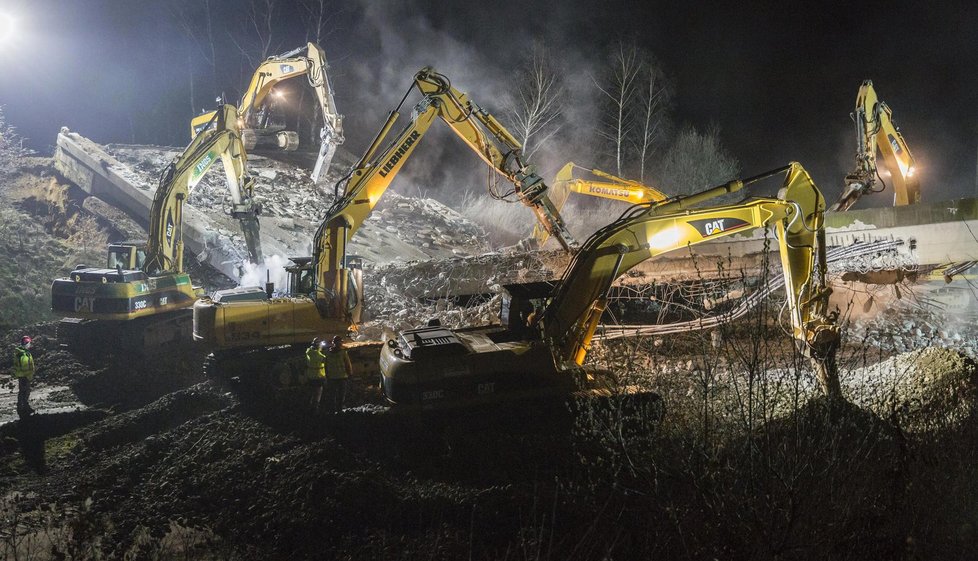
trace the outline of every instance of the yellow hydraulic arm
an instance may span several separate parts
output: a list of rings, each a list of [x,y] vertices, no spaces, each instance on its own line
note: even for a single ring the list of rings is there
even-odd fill
[[[828,395],[841,395],[835,368],[834,353],[839,341],[838,328],[827,310],[830,291],[826,284],[826,266],[823,221],[825,201],[805,170],[796,162],[755,177],[735,181],[692,195],[636,207],[589,238],[577,253],[553,298],[544,311],[542,325],[544,337],[551,345],[557,362],[570,367],[583,364],[602,314],[607,306],[607,294],[614,280],[642,261],[667,252],[767,225],[774,225],[779,246],[793,334],[815,366],[819,381]],[[747,185],[781,173],[786,176],[777,198],[755,198],[739,204],[693,209],[697,204],[724,194],[738,191]]]
[[[282,54],[270,57],[259,65],[238,105],[238,118],[246,150],[254,149],[258,140],[255,131],[261,130],[263,126],[259,121],[259,111],[276,85],[286,80],[304,75],[316,94],[323,120],[320,136],[321,141],[319,155],[311,175],[314,182],[328,171],[336,149],[344,140],[342,117],[337,111],[333,91],[327,73],[328,66],[324,50],[317,44],[310,42],[306,45]],[[198,134],[209,120],[209,112],[192,119],[191,125],[191,136]],[[281,148],[294,149],[298,140],[297,135],[294,141],[288,140]]]
[[[518,198],[533,210],[544,228],[567,249],[575,248],[575,243],[548,197],[546,183],[522,160],[520,144],[496,119],[451,85],[447,78],[428,67],[416,73],[413,85],[425,96],[415,106],[410,124],[378,155],[378,148],[387,137],[399,115],[400,106],[391,112],[380,132],[350,173],[343,192],[327,213],[327,217],[315,234],[313,260],[317,285],[317,302],[323,297],[331,301],[327,307],[329,316],[346,305],[348,292],[346,262],[347,242],[367,217],[436,118],[440,118],[471,148],[497,172],[515,184]]]
[[[247,174],[245,153],[237,127],[237,111],[232,105],[225,105],[214,111],[206,127],[196,136],[182,153],[163,170],[151,207],[149,235],[145,271],[150,274],[183,271],[182,209],[186,198],[218,158],[222,159],[232,200],[232,215],[240,222],[252,262],[262,263],[258,216],[261,207],[253,202],[253,179]]]
[[[861,85],[857,98],[856,107],[852,117],[855,123],[857,136],[856,168],[845,178],[846,184],[842,197],[828,210],[833,211],[843,211],[849,208],[865,193],[872,192],[878,177],[876,157],[877,148],[882,155],[890,174],[894,195],[894,207],[920,202],[920,185],[915,173],[915,162],[905,141],[892,120],[892,111],[887,104],[879,99],[871,81],[866,79]]]
[[[625,179],[597,169],[585,168],[569,161],[555,175],[553,183],[550,187],[549,196],[557,210],[561,211],[571,192],[604,198],[618,200],[634,204],[662,201],[668,197],[656,189],[645,185],[639,182]],[[537,247],[543,247],[549,237],[549,233],[538,224],[535,223],[532,236],[536,241]],[[584,170],[601,180],[593,180],[574,177],[574,169]]]

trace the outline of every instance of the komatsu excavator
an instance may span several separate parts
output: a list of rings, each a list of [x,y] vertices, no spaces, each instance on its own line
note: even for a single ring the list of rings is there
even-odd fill
[[[278,55],[270,57],[259,65],[238,105],[238,121],[244,146],[249,152],[257,148],[275,148],[285,151],[295,151],[299,146],[299,134],[295,131],[285,130],[285,124],[272,125],[271,120],[272,105],[276,100],[274,88],[283,81],[304,75],[316,94],[323,120],[320,136],[321,143],[318,157],[310,177],[315,182],[328,171],[337,147],[344,142],[342,122],[343,117],[337,111],[327,72],[328,67],[323,49],[317,44],[310,42],[306,46]],[[196,136],[210,121],[211,113],[204,113],[191,120],[191,136]]]
[[[237,128],[237,113],[233,106],[225,105],[212,114],[212,121],[162,173],[151,205],[148,243],[113,244],[109,248],[107,268],[77,267],[65,278],[56,279],[52,286],[52,310],[65,317],[59,327],[59,335],[76,345],[88,342],[123,341],[116,349],[153,348],[170,341],[190,339],[191,307],[200,294],[183,268],[183,250],[182,229],[183,205],[190,192],[218,159],[222,160],[232,198],[232,214],[240,222],[252,261],[262,263],[258,216],[261,208],[253,200],[253,181],[247,173],[245,152]]]
[[[620,217],[595,233],[580,248],[562,279],[532,325],[524,325],[511,313],[507,325],[450,330],[436,325],[384,336],[388,341],[380,356],[383,395],[395,405],[431,409],[523,396],[555,393],[565,395],[581,391],[601,391],[600,373],[584,365],[591,343],[607,304],[608,292],[615,280],[641,262],[664,253],[768,225],[774,225],[779,246],[793,337],[812,362],[823,391],[832,398],[841,396],[834,357],[840,337],[834,314],[829,313],[823,218],[826,202],[805,170],[797,163],[750,178],[734,181],[696,194],[633,206]],[[733,205],[697,208],[698,204],[782,172],[786,177],[777,198],[755,198]],[[511,303],[509,310],[522,308]]]
[[[357,164],[336,187],[338,196],[314,236],[312,258],[292,258],[296,265],[288,268],[289,278],[288,297],[270,298],[270,291],[257,288],[220,291],[194,305],[194,338],[217,350],[209,362],[209,369],[216,369],[220,375],[234,377],[239,369],[259,369],[262,358],[279,363],[278,353],[264,351],[266,347],[278,345],[306,345],[313,337],[346,333],[360,323],[363,303],[362,277],[358,260],[347,253],[348,240],[356,233],[435,120],[440,118],[481,158],[496,172],[513,183],[517,197],[534,212],[547,231],[567,249],[577,246],[547,196],[548,185],[522,159],[520,144],[494,117],[452,86],[448,79],[429,67],[416,74],[411,87],[423,95],[413,110],[410,123],[381,151],[381,145],[388,136],[410,91],[406,93]],[[262,352],[243,354],[242,347]],[[228,360],[238,360],[239,366],[229,365]],[[295,349],[284,348],[282,352],[294,354]]]
[[[623,201],[633,204],[656,202],[666,199],[666,195],[656,189],[636,181],[625,179],[597,169],[586,168],[569,161],[557,173],[549,190],[550,198],[557,210],[561,211],[571,192],[597,197]],[[532,235],[537,247],[543,247],[550,237],[545,229],[535,223]],[[589,179],[574,177],[574,169],[583,170],[600,179]]]
[[[919,181],[915,174],[915,162],[904,139],[893,123],[891,110],[887,104],[879,99],[871,81],[867,80],[862,83],[857,96],[856,106],[852,118],[855,124],[857,137],[856,168],[845,178],[846,186],[839,200],[830,207],[829,211],[846,211],[864,194],[877,191],[874,187],[880,179],[876,161],[877,149],[881,153],[889,171],[894,195],[894,207],[918,203],[921,195]]]

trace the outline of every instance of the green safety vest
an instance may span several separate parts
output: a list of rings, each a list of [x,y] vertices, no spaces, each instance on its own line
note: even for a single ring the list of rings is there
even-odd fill
[[[15,377],[20,378],[26,378],[30,380],[33,378],[35,367],[33,358],[29,351],[21,347],[17,347],[15,351],[13,368]]]
[[[321,379],[325,378],[326,374],[325,364],[326,358],[320,350],[316,347],[309,347],[305,354],[307,363],[306,376],[310,379]]]
[[[347,352],[344,348],[338,351],[328,351],[326,354],[326,376],[330,379],[344,379],[348,378],[347,365]]]

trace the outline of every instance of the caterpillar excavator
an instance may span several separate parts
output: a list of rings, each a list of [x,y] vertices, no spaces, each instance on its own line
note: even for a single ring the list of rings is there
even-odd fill
[[[285,123],[274,123],[273,106],[278,100],[275,87],[286,80],[305,75],[316,95],[323,122],[320,132],[320,149],[311,177],[315,183],[328,171],[337,147],[344,142],[342,122],[343,117],[337,112],[333,91],[326,72],[328,67],[324,51],[319,45],[309,42],[306,46],[278,55],[270,57],[259,65],[238,105],[237,114],[241,137],[247,151],[264,148],[275,148],[285,151],[295,151],[299,146],[299,136],[296,131],[286,130]],[[191,137],[197,136],[211,121],[212,112],[199,115],[191,120]]]
[[[582,391],[608,391],[602,373],[584,364],[614,281],[639,263],[662,254],[763,226],[774,226],[778,240],[793,338],[811,360],[823,392],[832,397],[841,397],[834,356],[840,339],[835,314],[829,312],[823,220],[825,201],[806,171],[796,162],[787,166],[750,178],[734,181],[691,195],[633,206],[620,217],[592,235],[578,250],[561,281],[549,294],[547,302],[527,326],[514,314],[508,314],[505,325],[451,330],[437,325],[386,334],[380,362],[383,395],[393,404],[410,408],[431,409],[542,394],[566,395]],[[777,198],[752,198],[734,205],[700,207],[696,205],[780,173],[785,179]],[[510,303],[508,310],[520,309],[524,306]]]
[[[292,258],[295,265],[287,268],[289,276],[288,296],[271,298],[271,290],[255,287],[220,291],[194,304],[194,339],[215,350],[208,362],[208,370],[215,376],[236,377],[282,364],[282,356],[293,357],[314,337],[347,333],[361,321],[363,302],[362,275],[359,260],[347,253],[348,241],[358,230],[436,119],[441,119],[493,170],[513,183],[518,199],[533,210],[545,229],[568,250],[577,246],[547,195],[548,186],[523,159],[519,142],[493,116],[452,86],[449,79],[428,66],[415,75],[411,88],[419,91],[423,98],[414,106],[410,122],[382,149],[411,90],[407,92],[356,165],[336,186],[336,198],[314,236],[312,257]],[[272,346],[285,346],[275,350],[267,350]]]
[[[551,200],[558,211],[562,210],[571,192],[637,204],[664,200],[668,197],[656,189],[636,181],[625,179],[597,169],[586,168],[569,161],[556,174],[549,191]],[[550,237],[546,230],[535,223],[532,235],[537,247],[543,247]],[[574,170],[583,170],[600,179],[574,178]]]
[[[892,120],[892,111],[888,105],[879,99],[871,80],[865,80],[859,89],[855,110],[851,116],[855,124],[857,137],[856,167],[845,179],[845,188],[839,200],[830,207],[829,211],[846,211],[864,194],[878,191],[875,187],[878,179],[882,184],[877,165],[877,150],[881,154],[890,174],[894,197],[894,207],[918,203],[921,199],[919,180],[915,175],[916,169],[914,159],[904,139]]]
[[[110,244],[106,268],[78,266],[65,278],[56,279],[52,285],[52,310],[65,317],[59,326],[59,337],[75,348],[91,347],[99,342],[120,341],[114,347],[131,350],[150,349],[171,341],[190,339],[192,323],[191,305],[201,294],[183,268],[183,248],[182,231],[183,205],[190,192],[218,159],[222,160],[232,200],[232,214],[240,222],[252,261],[262,263],[258,217],[261,207],[253,201],[253,179],[247,174],[245,153],[237,127],[237,114],[234,106],[226,105],[214,112],[208,125],[162,173],[151,205],[148,243]]]

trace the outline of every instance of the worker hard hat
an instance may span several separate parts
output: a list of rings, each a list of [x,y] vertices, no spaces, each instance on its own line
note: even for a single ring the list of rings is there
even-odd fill
[[[337,344],[341,344],[342,342],[342,337],[338,335],[337,335],[332,338],[332,342],[334,345]]]
[[[315,337],[312,341],[310,345],[311,347],[315,347],[320,345],[321,341],[322,340],[318,337]]]
[[[25,335],[21,337],[21,344],[27,345],[26,344],[31,344],[32,339],[30,336]]]

